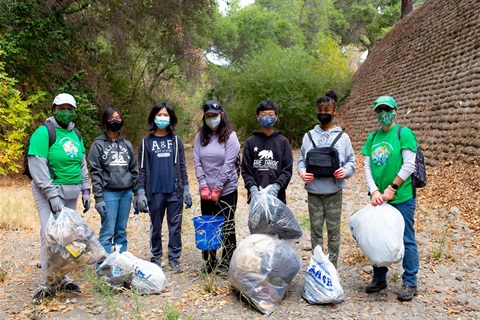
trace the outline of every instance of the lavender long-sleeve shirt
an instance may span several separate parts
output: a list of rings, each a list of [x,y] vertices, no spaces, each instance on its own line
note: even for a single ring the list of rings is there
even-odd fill
[[[207,146],[201,146],[200,134],[197,133],[194,144],[194,153],[195,171],[199,186],[199,190],[207,184],[211,193],[215,187],[223,188],[221,195],[226,195],[235,191],[238,186],[238,176],[235,167],[235,161],[240,149],[240,145],[236,133],[232,132],[225,143],[218,143],[218,135],[212,134],[210,142]]]

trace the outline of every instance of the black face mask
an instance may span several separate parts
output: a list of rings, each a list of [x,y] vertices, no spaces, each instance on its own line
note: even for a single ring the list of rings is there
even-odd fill
[[[106,128],[108,131],[115,132],[119,131],[122,127],[123,125],[123,121],[118,120],[114,120],[110,122],[107,122]]]
[[[317,114],[318,120],[320,121],[321,125],[325,125],[329,123],[332,119],[334,117],[330,114],[322,113],[321,114]]]

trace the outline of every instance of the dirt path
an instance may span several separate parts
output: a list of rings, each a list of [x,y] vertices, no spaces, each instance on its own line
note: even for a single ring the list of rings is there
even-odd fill
[[[343,235],[338,269],[346,299],[338,305],[309,305],[300,295],[305,270],[310,258],[309,232],[305,229],[305,236],[294,245],[302,260],[302,268],[293,281],[280,307],[269,319],[316,319],[320,318],[343,319],[480,319],[480,293],[479,254],[475,234],[469,229],[460,212],[453,205],[443,210],[433,209],[429,201],[419,202],[416,225],[420,256],[419,293],[411,303],[401,303],[396,300],[396,294],[401,285],[401,265],[393,266],[388,275],[389,287],[381,293],[369,295],[364,293],[364,288],[371,278],[371,267],[354,242],[347,226],[348,217],[356,210],[369,203],[363,184],[363,173],[360,169],[349,182],[344,194]],[[209,280],[200,275],[201,262],[200,251],[195,248],[194,233],[192,218],[200,213],[199,198],[196,194],[193,207],[184,212],[182,235],[184,244],[181,262],[184,271],[181,275],[165,271],[169,287],[161,294],[152,296],[139,296],[123,293],[108,297],[93,292],[92,283],[87,277],[84,269],[73,272],[72,277],[82,288],[82,293],[72,294],[61,294],[38,307],[30,303],[41,274],[37,266],[39,251],[38,231],[0,230],[0,259],[2,270],[7,272],[5,279],[0,284],[0,319],[177,319],[227,319],[258,319],[267,317],[252,307],[231,290],[228,281],[219,277]],[[150,256],[148,246],[149,221],[147,215],[130,216],[128,229],[129,241],[129,251],[140,258],[146,259]],[[306,193],[299,178],[295,173],[288,190],[288,204],[304,227],[308,219]],[[236,216],[237,242],[248,236],[246,195],[242,182],[239,191],[239,203]],[[93,207],[83,218],[98,233],[100,221]],[[191,166],[189,174],[192,193],[198,189]]]

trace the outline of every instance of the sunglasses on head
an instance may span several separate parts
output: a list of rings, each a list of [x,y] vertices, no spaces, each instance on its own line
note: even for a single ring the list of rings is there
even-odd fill
[[[381,113],[381,111],[383,111],[390,112],[394,110],[395,109],[386,105],[381,105],[375,108],[375,110],[376,113]]]

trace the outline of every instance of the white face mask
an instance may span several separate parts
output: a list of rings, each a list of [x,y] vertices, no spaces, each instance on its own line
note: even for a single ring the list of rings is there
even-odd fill
[[[208,126],[213,130],[217,128],[219,125],[221,121],[221,118],[219,117],[212,117],[205,120],[205,121],[207,125]]]

